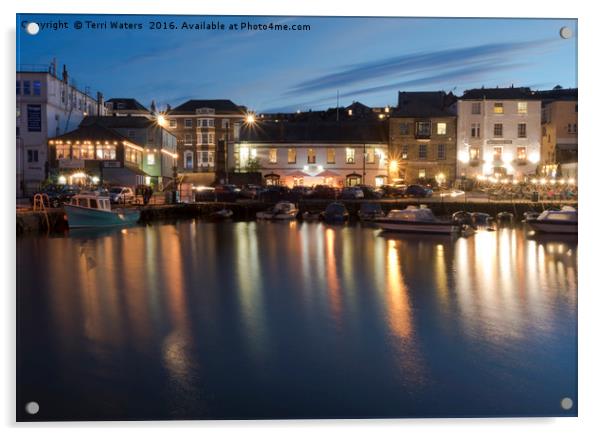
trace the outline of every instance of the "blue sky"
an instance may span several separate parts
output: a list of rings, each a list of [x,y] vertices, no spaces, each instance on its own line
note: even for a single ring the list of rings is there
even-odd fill
[[[64,62],[79,86],[101,91],[107,97],[133,97],[148,106],[153,99],[162,107],[169,103],[172,107],[189,99],[227,98],[258,112],[316,110],[335,106],[338,90],[342,106],[357,100],[372,106],[396,105],[397,91],[444,90],[461,94],[464,89],[485,86],[529,86],[535,89],[548,89],[558,84],[564,87],[577,87],[577,21],[569,19],[431,19],[409,18],[285,17],[268,17],[37,15],[26,14],[17,17],[17,64],[49,64],[55,56],[61,70]],[[288,25],[310,24],[310,31],[212,30],[149,30],[151,21],[172,22],[180,28],[182,23],[219,22],[227,26],[243,22]],[[73,29],[76,21],[142,23],[144,30],[113,30]],[[70,29],[56,30],[43,29],[35,36],[28,35],[21,26],[21,21],[54,22],[59,20],[68,23]],[[558,31],[564,26],[572,28],[574,37],[562,40]]]

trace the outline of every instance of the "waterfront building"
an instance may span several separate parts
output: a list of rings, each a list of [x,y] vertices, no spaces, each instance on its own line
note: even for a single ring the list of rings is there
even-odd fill
[[[316,121],[282,122],[260,120],[252,123],[244,123],[241,128],[239,138],[233,145],[229,163],[238,172],[260,172],[264,183],[270,185],[285,185],[290,187],[298,185],[310,186],[320,184],[339,187],[366,184],[377,186],[387,183],[388,177],[387,167],[388,153],[387,123],[375,120]]]
[[[541,156],[540,173],[545,176],[555,177],[560,176],[572,178],[577,178],[578,144],[578,89],[571,89],[556,88],[548,91],[539,91],[535,94],[541,98],[542,104],[541,133]]]
[[[470,178],[485,177],[506,177],[521,180],[530,175],[535,175],[540,161],[541,145],[541,98],[527,87],[510,87],[508,88],[485,88],[466,90],[457,103],[458,128],[457,141],[458,176]]]
[[[104,114],[102,94],[98,93],[96,98],[91,97],[88,89],[80,90],[70,77],[64,65],[61,77],[58,76],[55,62],[49,66],[21,65],[16,74],[16,156],[17,196],[30,195],[39,189],[42,181],[47,178],[49,169],[47,143],[49,138],[61,135],[77,128],[84,116]]]
[[[456,121],[455,108],[456,98],[453,93],[438,92],[398,92],[398,105],[391,111],[388,122],[389,126],[389,135],[390,171],[392,182],[415,183],[436,183],[441,184],[448,183],[454,180],[456,176]]]
[[[106,128],[113,130],[134,143],[143,146],[144,150],[142,165],[142,169],[146,174],[144,184],[151,185],[157,190],[162,190],[173,180],[174,168],[177,164],[177,145],[176,136],[153,118],[133,116],[117,116],[87,117],[82,121],[81,126],[98,124]]]
[[[227,149],[237,138],[241,123],[248,115],[245,107],[237,105],[229,100],[190,100],[164,113],[165,127],[177,137],[178,171],[183,174],[183,183],[198,185],[208,185],[217,180],[223,182],[227,176]]]
[[[81,126],[77,129],[51,139],[48,143],[50,154],[50,168],[57,173],[57,180],[59,184],[75,184],[104,183],[134,187],[143,184],[148,181],[149,174],[143,171],[143,165],[145,149],[143,145],[135,142],[114,130],[104,127],[98,123]]]
[[[152,117],[152,112],[140,103],[135,98],[111,98],[106,101],[105,105],[106,111],[106,115],[113,116],[129,116]]]

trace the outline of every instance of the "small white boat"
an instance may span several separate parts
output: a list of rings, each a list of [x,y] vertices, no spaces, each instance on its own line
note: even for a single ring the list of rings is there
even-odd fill
[[[257,220],[258,219],[289,220],[295,219],[298,213],[298,210],[294,204],[290,202],[286,201],[282,201],[277,203],[274,207],[266,211],[256,213]]]
[[[119,209],[111,211],[110,198],[93,192],[89,193],[81,193],[72,197],[70,203],[64,205],[69,227],[74,228],[106,227],[133,224],[139,220],[140,216],[140,211],[136,210],[125,210]]]
[[[231,209],[223,208],[222,209],[215,211],[210,214],[210,218],[217,220],[229,219],[233,217],[233,212]]]
[[[527,218],[526,222],[535,232],[548,233],[577,234],[578,232],[578,215],[577,210],[569,206],[565,206],[560,210],[547,210],[543,212],[536,218]]]
[[[393,231],[417,233],[452,234],[460,228],[451,221],[446,221],[437,219],[429,208],[418,208],[414,206],[409,206],[403,210],[391,210],[385,218],[378,218],[374,220],[377,226],[385,230]]]

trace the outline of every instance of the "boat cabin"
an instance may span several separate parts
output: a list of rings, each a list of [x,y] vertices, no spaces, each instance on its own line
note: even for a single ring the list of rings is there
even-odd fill
[[[92,209],[111,211],[110,201],[108,197],[102,197],[97,195],[89,194],[82,194],[73,196],[70,203],[72,206],[77,206],[85,208]]]
[[[391,210],[387,216],[387,219],[391,219],[407,221],[437,221],[433,213],[430,209],[426,208],[416,208],[411,206],[403,210]]]

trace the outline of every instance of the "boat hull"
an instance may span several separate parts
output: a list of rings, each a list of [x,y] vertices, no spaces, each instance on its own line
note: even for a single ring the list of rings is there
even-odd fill
[[[68,224],[70,228],[82,228],[109,227],[133,224],[139,220],[140,216],[140,211],[112,211],[92,209],[71,205],[64,205],[67,216]]]
[[[457,231],[458,227],[453,225],[450,223],[429,223],[409,222],[378,220],[377,220],[375,222],[377,226],[384,230],[389,231],[412,233],[437,234],[451,234]]]
[[[526,222],[534,231],[542,233],[569,234],[578,234],[578,226],[577,222],[564,222],[556,220],[549,220],[527,219]]]

